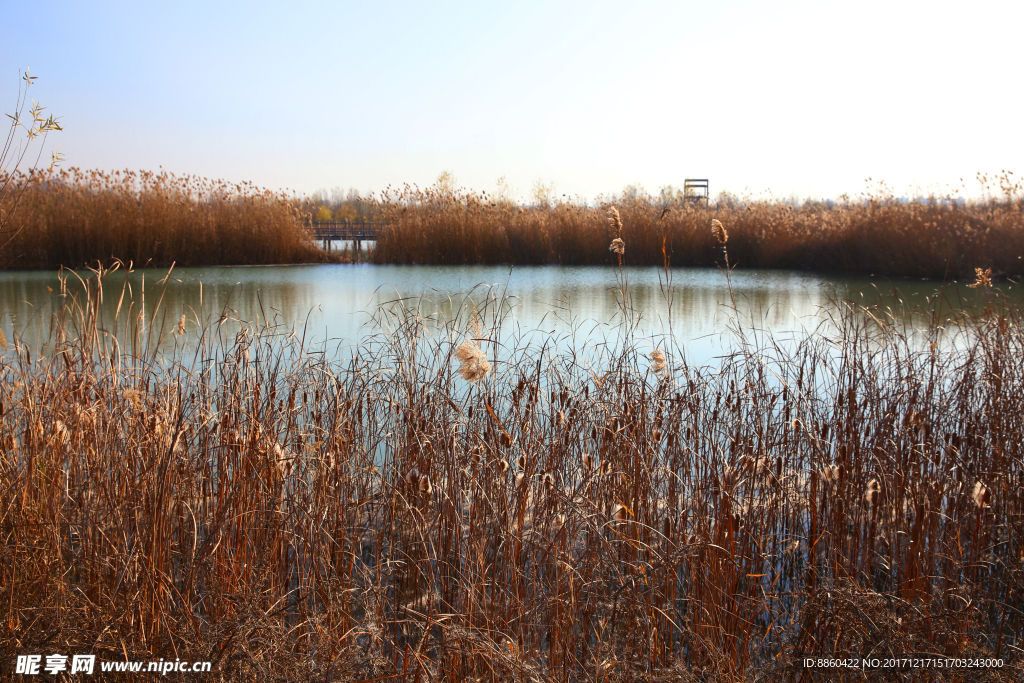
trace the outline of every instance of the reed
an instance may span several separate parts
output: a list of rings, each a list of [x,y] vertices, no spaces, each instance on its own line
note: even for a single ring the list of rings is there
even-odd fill
[[[307,353],[287,330],[221,319],[168,322],[166,339],[146,335],[159,320],[99,320],[93,303],[118,275],[99,270],[77,288],[66,284],[48,350],[31,350],[16,336],[0,362],[0,650],[6,657],[52,650],[118,660],[186,657],[213,660],[215,673],[234,680],[674,680],[803,680],[802,656],[855,657],[927,652],[954,657],[1002,657],[1003,669],[944,672],[945,680],[1019,680],[1024,639],[1024,426],[1018,398],[1024,390],[1022,310],[993,291],[985,309],[924,333],[937,343],[917,345],[894,313],[847,305],[828,336],[808,335],[791,347],[766,341],[709,367],[688,366],[677,343],[618,335],[606,346],[557,353],[520,337],[503,338],[498,300],[441,324],[398,302],[378,311],[379,333],[347,359]],[[194,349],[179,342],[193,324],[203,329]],[[125,329],[120,343],[103,330]],[[956,345],[941,340],[959,329]]]
[[[978,267],[996,279],[1024,275],[1024,196],[1010,173],[997,179],[1003,195],[970,204],[939,196],[904,202],[883,191],[856,201],[809,202],[799,206],[774,201],[722,202],[710,207],[634,193],[627,198],[590,205],[565,201],[524,208],[506,199],[450,186],[388,190],[372,201],[354,195],[331,211],[323,205],[244,184],[150,172],[102,172],[52,168],[0,174],[4,189],[0,205],[5,224],[0,252],[0,267],[35,268],[78,267],[91,263],[133,262],[152,266],[340,262],[366,258],[378,263],[465,264],[663,265],[684,266],[724,265],[723,237],[727,237],[732,267],[802,269],[942,279],[971,277]],[[312,244],[305,230],[314,216],[371,219],[382,226],[377,247],[368,254],[322,251]],[[712,219],[728,226],[728,236],[706,230]]]
[[[256,187],[250,183],[234,183],[191,176],[129,171],[108,173],[72,168],[58,171],[34,169],[26,173],[15,172],[0,178],[10,189],[1,198],[0,214],[7,214],[11,224],[0,250],[0,268],[35,268],[80,267],[98,262],[107,266],[116,261],[153,266],[245,265],[341,261],[352,255],[324,252],[312,243],[304,226],[309,222],[301,204],[289,196]]]
[[[722,202],[709,208],[679,199],[667,201],[641,194],[592,206],[568,202],[522,207],[501,198],[461,189],[405,186],[402,190],[389,190],[376,200],[375,216],[389,227],[382,233],[373,258],[378,263],[443,264],[482,263],[616,265],[620,256],[630,265],[662,266],[664,249],[673,266],[712,266],[723,263],[720,239],[706,229],[712,218],[728,225],[729,255],[735,267],[824,270],[933,278],[972,277],[975,268],[989,268],[1000,277],[1024,275],[1024,196],[1010,173],[999,178],[1002,196],[966,204],[949,197],[931,197],[905,202],[882,190],[856,201],[845,199],[836,204],[809,201],[801,206],[772,201]],[[619,238],[630,248],[625,254],[607,246]],[[613,203],[618,211],[610,222],[607,212]]]

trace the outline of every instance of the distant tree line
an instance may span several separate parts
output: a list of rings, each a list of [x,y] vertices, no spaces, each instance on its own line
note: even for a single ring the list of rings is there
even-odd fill
[[[339,187],[335,187],[329,190],[325,189],[318,190],[311,195],[306,208],[313,222],[372,222],[376,214],[373,202],[369,195],[365,196],[353,188],[346,189]]]

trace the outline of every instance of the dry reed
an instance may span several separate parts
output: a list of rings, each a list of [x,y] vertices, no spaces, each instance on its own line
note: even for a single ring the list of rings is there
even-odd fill
[[[666,255],[673,266],[712,266],[722,263],[722,246],[728,238],[730,263],[738,267],[833,271],[935,278],[973,277],[975,268],[989,268],[999,277],[1024,275],[1024,203],[1020,186],[1008,173],[1000,179],[1004,197],[966,203],[950,197],[931,197],[905,201],[883,191],[856,201],[845,199],[837,203],[808,202],[798,206],[772,201],[722,202],[708,207],[677,200],[670,203],[642,195],[589,205],[566,202],[523,207],[487,194],[464,190],[406,187],[379,196],[372,213],[385,226],[372,259],[379,263],[438,264],[515,264],[616,265],[621,256],[631,265],[662,266]],[[713,219],[717,221],[713,232],[706,229]]]
[[[0,206],[0,213],[12,213],[0,253],[0,268],[75,268],[98,262],[107,265],[117,261],[153,266],[239,265],[339,261],[345,256],[320,250],[311,241],[306,226],[309,220],[299,203],[284,194],[258,188],[250,183],[235,183],[162,173],[124,171],[109,173],[74,168],[57,171],[35,170],[0,178],[15,188],[2,197],[10,206]]]
[[[306,228],[318,212],[379,223],[380,236],[373,252],[364,257],[379,263],[455,264],[478,263],[637,265],[712,266],[723,262],[723,246],[728,239],[730,264],[742,268],[804,269],[936,278],[968,277],[987,271],[986,278],[1024,275],[1024,199],[1009,173],[998,179],[1004,198],[966,203],[945,196],[903,201],[883,192],[855,201],[809,202],[800,207],[774,201],[723,202],[709,207],[678,199],[668,202],[641,194],[592,206],[562,202],[527,208],[487,194],[449,188],[387,190],[374,201],[355,197],[332,212],[323,206],[252,186],[163,173],[85,171],[73,168],[61,171],[36,170],[0,178],[12,184],[1,208],[11,219],[13,202],[18,198],[12,241],[0,253],[0,267],[56,268],[117,261],[158,266],[323,262],[355,259],[355,253],[321,251],[309,241]]]
[[[1019,399],[1024,392],[1024,328],[1019,309],[994,294],[984,312],[959,319],[960,341],[917,351],[896,316],[846,305],[830,336],[808,335],[792,347],[768,342],[709,367],[688,366],[683,353],[650,354],[664,368],[653,374],[638,344],[600,346],[588,358],[501,337],[498,322],[472,336],[491,351],[496,371],[467,384],[457,376],[465,330],[453,323],[427,335],[428,321],[399,302],[379,314],[393,324],[346,360],[305,352],[285,331],[224,320],[208,323],[198,353],[112,343],[91,304],[103,284],[93,277],[54,319],[57,347],[35,354],[17,337],[0,363],[0,605],[0,653],[92,653],[103,659],[212,659],[216,676],[234,680],[667,681],[808,680],[802,657],[879,657],[916,652],[1005,659],[1003,669],[943,672],[944,680],[1019,680],[1024,642],[1024,426]]]

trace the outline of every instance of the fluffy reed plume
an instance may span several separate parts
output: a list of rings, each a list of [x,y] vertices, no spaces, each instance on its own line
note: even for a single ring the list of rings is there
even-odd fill
[[[667,360],[664,352],[659,349],[656,349],[649,354],[653,362],[653,369],[656,374],[665,374],[667,371]]]
[[[621,504],[617,504],[612,508],[611,519],[612,521],[619,522],[625,521],[627,518],[627,509]]]
[[[485,378],[491,372],[491,366],[485,354],[474,339],[482,336],[482,332],[477,311],[474,307],[468,329],[474,338],[468,338],[455,349],[455,357],[461,364],[458,373],[462,378],[471,383],[475,383]]]
[[[621,236],[623,226],[619,212],[616,207],[612,206],[607,211],[608,220],[611,227],[615,232],[617,238]]]
[[[424,494],[429,495],[433,492],[432,484],[428,476],[421,476],[418,481],[418,488],[420,492]]]
[[[843,477],[845,473],[844,467],[841,465],[833,465],[826,468],[821,473],[826,482],[833,484],[838,483]]]
[[[880,485],[876,478],[869,481],[864,497],[865,501],[872,506],[876,506],[879,500],[880,492]]]
[[[990,493],[989,489],[980,481],[975,483],[973,488],[971,497],[974,503],[979,509],[989,507]]]
[[[721,221],[717,219],[713,219],[711,223],[712,227],[712,232],[717,241],[723,245],[727,243],[728,239],[728,235]]]
[[[743,455],[737,461],[737,466],[741,471],[751,475],[760,474],[765,468],[765,458],[757,458],[747,455]]]
[[[461,365],[458,371],[459,375],[468,382],[475,383],[485,378],[490,372],[491,366],[481,348],[472,341],[468,340],[457,347],[455,354]]]
[[[719,480],[719,486],[721,491],[728,493],[732,491],[736,487],[739,482],[740,472],[737,468],[730,466],[726,466]]]
[[[185,326],[186,318],[185,314],[182,314],[177,324],[175,334],[179,336],[185,334]]]
[[[280,475],[285,478],[291,475],[294,464],[295,457],[287,453],[280,443],[274,442],[272,450],[274,461]],[[180,440],[176,440],[172,450],[176,449],[180,445]]]
[[[63,421],[57,420],[54,424],[54,432],[55,442],[60,446],[67,446],[70,442],[70,433]]]
[[[621,238],[615,238],[610,245],[609,250],[619,255],[623,255],[625,251],[625,244]]]
[[[976,288],[983,287],[986,291],[991,288],[992,284],[990,277],[992,272],[991,268],[982,269],[980,268],[975,268],[975,281],[967,286],[970,288]]]

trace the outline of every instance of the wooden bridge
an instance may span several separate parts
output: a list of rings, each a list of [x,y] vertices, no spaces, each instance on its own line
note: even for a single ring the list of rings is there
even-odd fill
[[[377,241],[378,223],[370,222],[340,222],[320,223],[314,222],[309,227],[310,235],[314,240],[322,242],[326,249],[330,241],[351,241],[355,243],[355,250],[360,251],[363,241]]]

